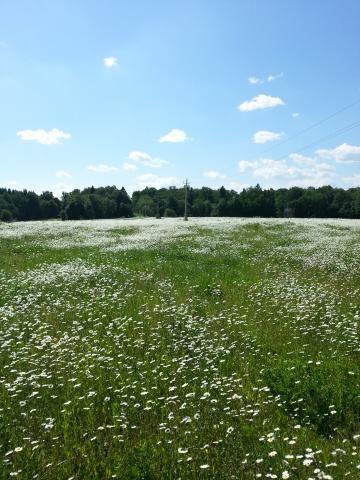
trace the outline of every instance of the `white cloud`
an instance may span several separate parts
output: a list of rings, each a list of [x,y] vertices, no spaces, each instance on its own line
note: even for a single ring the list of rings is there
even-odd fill
[[[289,155],[289,158],[295,163],[301,165],[306,165],[311,166],[315,164],[317,164],[317,160],[313,159],[315,158],[305,156],[297,153],[293,153]]]
[[[318,170],[329,171],[333,171],[334,169],[335,168],[331,165],[327,163],[320,161],[322,160],[318,158],[308,157],[300,154],[294,153],[293,153],[289,155],[290,160],[299,165],[304,166],[313,167],[317,169]]]
[[[112,172],[118,170],[117,167],[111,166],[104,164],[100,164],[96,165],[89,165],[87,168],[88,170],[93,171],[99,173],[107,173]]]
[[[303,167],[294,166],[283,160],[265,159],[252,162],[242,160],[239,163],[239,171],[242,173],[249,172],[257,179],[268,181],[278,181],[279,185],[286,186],[298,185],[299,186],[321,186],[330,183],[334,176],[334,167],[325,163],[319,163],[314,160],[312,163],[309,162]],[[300,157],[296,159],[300,162]]]
[[[283,100],[279,97],[274,97],[269,95],[261,94],[254,97],[249,101],[245,101],[238,106],[238,110],[242,112],[246,112],[255,110],[262,109],[270,108],[285,104]]]
[[[123,169],[126,171],[134,171],[138,169],[138,167],[134,164],[126,162],[124,162],[123,165]]]
[[[67,172],[63,170],[60,170],[55,173],[56,177],[61,178],[66,178],[71,179],[72,177],[72,175]]]
[[[259,164],[259,162],[257,161],[252,162],[250,161],[242,160],[238,162],[239,171],[242,173],[248,171],[254,170]]]
[[[281,72],[280,74],[272,75],[273,74],[268,75],[267,80],[268,82],[272,82],[282,77],[283,77],[283,73]]]
[[[186,132],[180,129],[172,129],[172,130],[163,136],[159,139],[159,143],[163,143],[167,142],[174,143],[182,143],[187,141],[190,140],[190,139],[186,133]]]
[[[253,139],[254,143],[261,144],[267,143],[268,142],[277,140],[281,139],[284,135],[284,134],[285,133],[281,132],[278,133],[264,130],[260,130],[253,135]]]
[[[150,156],[148,153],[144,152],[137,151],[133,151],[128,154],[128,159],[135,162],[152,168],[159,168],[164,165],[168,163],[167,161],[157,158]]]
[[[61,198],[63,192],[70,192],[76,188],[77,187],[73,184],[69,184],[63,183],[62,182],[54,185],[52,190],[55,197],[60,198]]]
[[[260,84],[264,82],[260,79],[260,78],[252,76],[248,78],[248,82],[251,84]]]
[[[358,174],[356,173],[349,177],[345,177],[341,179],[345,182],[346,182],[349,187],[360,187],[360,174]]]
[[[146,187],[152,187],[159,188],[177,185],[180,183],[176,177],[168,176],[160,176],[150,173],[139,175],[136,179],[136,189],[142,189]]]
[[[351,145],[344,143],[333,149],[320,149],[315,152],[319,157],[328,159],[333,160],[340,163],[353,163],[360,162],[360,146]]]
[[[220,172],[214,170],[211,170],[203,172],[203,176],[204,176],[208,178],[215,179],[225,179],[226,177],[226,175]]]
[[[238,192],[242,191],[242,190],[247,188],[251,185],[247,184],[244,184],[239,182],[233,181],[226,185],[226,188],[230,190],[234,190]]]
[[[108,57],[106,57],[103,59],[103,63],[105,67],[110,68],[116,67],[118,65],[117,62],[117,58],[112,56]]]
[[[21,138],[22,140],[27,141],[35,141],[41,144],[48,145],[59,144],[61,140],[65,139],[70,139],[71,137],[70,133],[66,133],[56,128],[52,128],[54,129],[47,131],[43,129],[31,130],[30,129],[19,131],[17,132],[17,136]]]
[[[300,113],[296,112],[294,112],[290,115],[294,118],[298,118],[300,115]]]

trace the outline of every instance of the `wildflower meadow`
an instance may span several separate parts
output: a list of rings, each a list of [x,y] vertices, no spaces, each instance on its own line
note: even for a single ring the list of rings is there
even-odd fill
[[[323,480],[360,478],[360,365],[359,361],[360,283],[360,220],[343,220],[190,218],[188,222],[171,218],[60,222],[54,221],[0,224],[0,479],[76,480],[235,479],[290,479]]]

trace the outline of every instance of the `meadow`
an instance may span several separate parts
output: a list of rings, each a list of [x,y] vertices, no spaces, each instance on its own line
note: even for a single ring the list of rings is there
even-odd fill
[[[0,224],[0,479],[76,480],[138,479],[353,479],[360,478],[360,353],[359,332],[360,310],[360,220],[331,220],[191,218],[186,222],[180,219],[147,219],[62,222],[58,221]]]

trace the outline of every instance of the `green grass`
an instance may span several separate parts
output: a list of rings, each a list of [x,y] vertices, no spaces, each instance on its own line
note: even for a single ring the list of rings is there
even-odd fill
[[[106,235],[112,243],[94,246],[51,246],[52,239],[61,240],[61,232],[41,237],[26,235],[15,238],[0,238],[0,345],[0,451],[1,459],[0,478],[45,479],[149,479],[359,478],[360,390],[359,337],[360,303],[359,228],[351,227],[256,222],[222,230],[208,225],[187,225],[180,236],[169,241],[160,240],[147,248],[132,247],[132,239],[149,227],[129,223],[111,226]],[[77,238],[76,222],[72,232],[62,235],[66,241]],[[113,242],[126,242],[126,249],[115,251]],[[342,242],[343,235],[351,236]]]

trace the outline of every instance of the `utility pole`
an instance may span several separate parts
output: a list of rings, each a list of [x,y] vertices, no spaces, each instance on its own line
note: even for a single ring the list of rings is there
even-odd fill
[[[187,193],[188,187],[189,183],[188,185],[188,181],[186,178],[185,187],[185,200],[184,217],[184,221],[188,221],[187,208]]]

